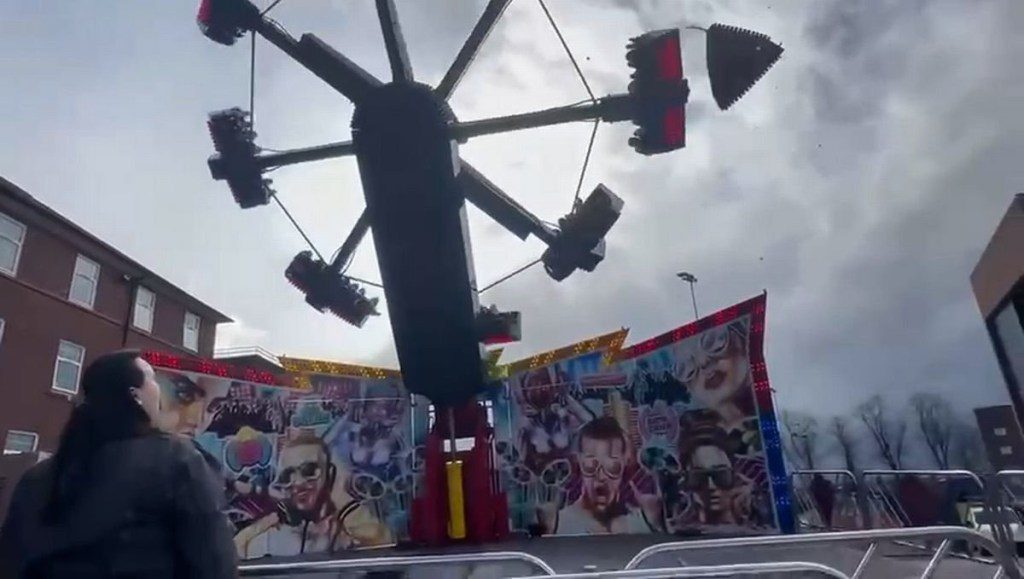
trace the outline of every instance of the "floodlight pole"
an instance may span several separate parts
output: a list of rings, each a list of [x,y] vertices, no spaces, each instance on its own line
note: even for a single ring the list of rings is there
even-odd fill
[[[695,284],[698,280],[692,273],[686,272],[681,272],[676,274],[682,281],[689,284],[695,320],[699,319],[699,317],[695,295],[695,290],[694,288]]]

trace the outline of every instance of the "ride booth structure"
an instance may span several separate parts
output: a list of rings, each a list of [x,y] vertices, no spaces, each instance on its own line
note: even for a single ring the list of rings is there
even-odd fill
[[[435,546],[498,541],[513,532],[553,535],[637,533],[694,534],[752,534],[793,532],[793,517],[773,401],[763,356],[766,295],[761,295],[651,339],[624,348],[626,329],[507,364],[489,364],[491,383],[478,397],[460,405],[434,408],[428,399],[407,393],[396,370],[294,358],[279,358],[284,372],[275,374],[213,362],[146,353],[157,370],[168,426],[192,437],[221,462],[229,515],[236,530],[235,544],[241,559],[321,553],[407,543]]]
[[[413,500],[410,536],[413,542],[438,547],[456,540],[477,543],[496,541],[508,536],[509,528],[507,496],[501,488],[495,461],[494,430],[487,417],[485,406],[476,400],[472,400],[461,406],[441,408],[426,440],[424,482],[422,494]]]

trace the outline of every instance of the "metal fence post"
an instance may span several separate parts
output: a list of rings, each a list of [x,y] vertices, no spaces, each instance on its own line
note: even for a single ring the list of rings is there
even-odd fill
[[[984,511],[989,519],[993,537],[998,545],[999,553],[992,553],[1000,562],[1007,576],[1013,579],[1022,579],[1016,564],[1016,546],[1010,525],[1009,516],[1017,517],[1010,507],[1006,504],[1003,486],[998,473],[989,476],[985,494]]]

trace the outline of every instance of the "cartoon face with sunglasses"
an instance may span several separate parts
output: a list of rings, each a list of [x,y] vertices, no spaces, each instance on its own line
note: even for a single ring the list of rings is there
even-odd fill
[[[733,469],[733,457],[728,447],[727,439],[719,428],[697,432],[681,449],[682,472],[680,479],[681,490],[689,494],[693,501],[700,524],[744,524],[750,519],[751,482]]]
[[[286,441],[279,452],[276,475],[271,485],[272,495],[283,498],[276,504],[274,510],[241,530],[235,536],[234,541],[240,557],[259,556],[266,553],[249,551],[255,538],[274,529],[278,530],[274,543],[279,552],[293,554],[328,550],[338,540],[337,509],[330,495],[338,472],[330,462],[327,448],[319,437],[310,432],[301,432]]]
[[[594,420],[582,428],[579,435],[578,467],[580,472],[582,487],[581,506],[598,518],[614,515],[612,511],[621,506],[620,496],[623,475],[629,458],[629,451],[624,434],[614,418],[603,417]]]
[[[709,329],[696,338],[688,350],[680,353],[675,371],[676,378],[688,387],[691,393],[708,408],[715,411],[721,418],[724,426],[728,430],[740,427],[746,418],[755,415],[750,379],[750,365],[747,350],[748,331],[744,322],[733,322],[728,325]]]
[[[620,442],[615,441],[584,439],[581,443],[582,451],[579,457],[579,466],[584,488],[584,496],[589,499],[589,506],[594,512],[599,514],[605,511],[618,500],[620,483],[625,466],[624,448]]]
[[[316,518],[329,496],[332,465],[329,464],[327,454],[319,440],[303,444],[291,444],[281,450],[278,465],[278,473],[274,482],[275,489],[284,494],[286,503],[304,519]]]
[[[730,518],[728,499],[730,491],[736,487],[737,480],[730,459],[724,450],[714,445],[698,446],[690,459],[690,463],[683,472],[684,487],[696,496],[704,511],[704,515],[710,522]]]

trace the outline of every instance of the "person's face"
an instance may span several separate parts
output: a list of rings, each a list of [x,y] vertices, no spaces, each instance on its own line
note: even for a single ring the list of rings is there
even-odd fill
[[[285,448],[281,453],[279,461],[279,472],[276,482],[276,486],[284,490],[295,507],[306,512],[314,512],[318,507],[319,500],[326,487],[327,469],[327,460],[321,448],[316,445],[309,444]]]
[[[180,375],[170,375],[162,381],[163,410],[161,419],[162,427],[166,431],[191,437],[195,436],[205,428],[207,415],[207,393],[200,385],[184,376]]]
[[[157,383],[154,370],[150,364],[138,357],[134,362],[136,366],[143,372],[143,382],[138,388],[132,388],[132,394],[146,413],[150,420],[154,425],[159,424],[161,411],[161,394],[160,387]]]
[[[366,402],[364,419],[367,423],[376,424],[393,424],[396,422],[397,414],[395,401],[390,400],[375,400]]]
[[[728,456],[719,446],[708,445],[699,447],[694,452],[687,473],[687,485],[689,489],[701,493],[706,510],[710,513],[720,513],[726,509],[725,496],[728,490],[732,489],[735,484],[733,469]]]
[[[686,358],[679,371],[679,379],[686,384],[694,395],[711,409],[716,409],[734,399],[745,385],[749,372],[749,363],[741,348],[740,337],[724,328],[717,328],[708,331],[700,337],[695,353]]]
[[[617,438],[612,440],[599,440],[583,437],[581,441],[580,466],[584,496],[591,509],[598,514],[603,513],[617,501],[626,459],[623,441]]]

